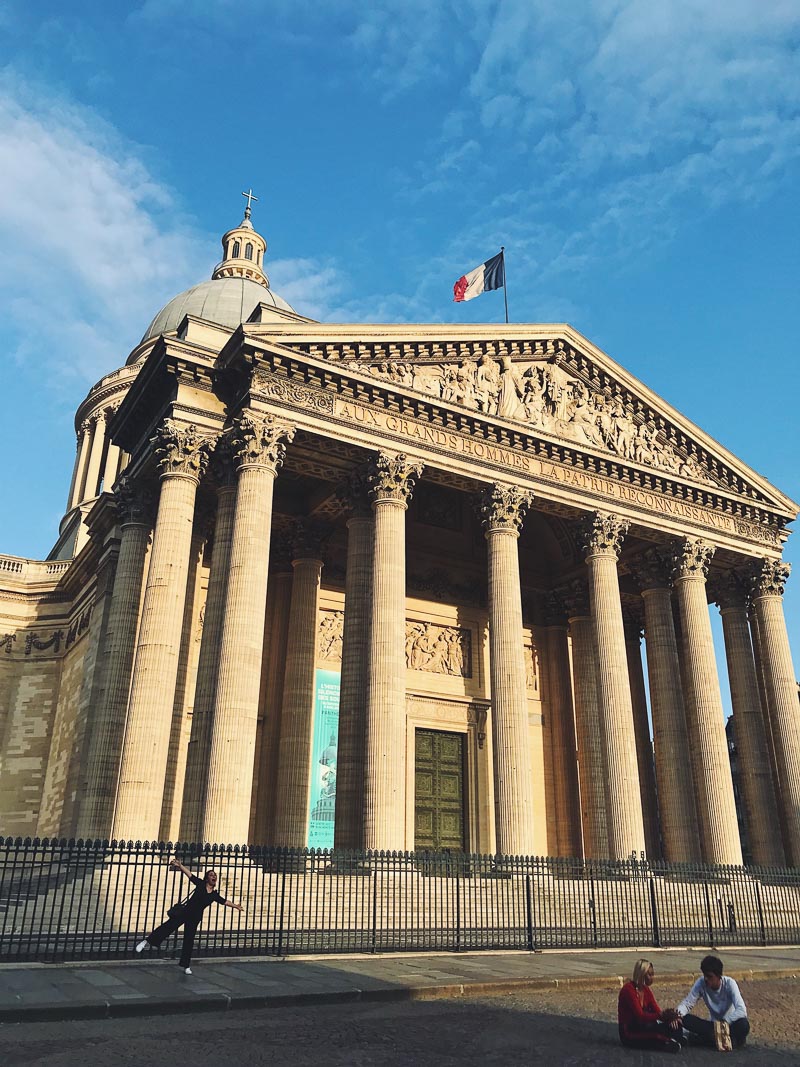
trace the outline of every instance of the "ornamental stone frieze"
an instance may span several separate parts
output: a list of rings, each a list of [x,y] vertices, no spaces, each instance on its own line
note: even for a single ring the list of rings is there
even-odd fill
[[[407,621],[405,646],[407,667],[412,670],[456,676],[472,677],[471,650],[471,632],[467,629],[439,625],[428,622]]]
[[[52,650],[53,654],[57,654],[60,650],[61,644],[65,636],[63,629],[55,630],[48,638],[41,638],[38,633],[32,632],[27,633],[26,637],[24,653],[25,656],[30,656],[34,650],[39,651],[48,651]]]
[[[373,501],[386,500],[395,500],[407,506],[413,492],[414,487],[424,468],[422,462],[410,460],[404,453],[392,454],[381,452],[370,462],[368,477],[370,495]]]
[[[533,502],[533,493],[515,486],[511,486],[495,483],[481,491],[477,504],[483,527],[487,531],[506,530],[519,534],[526,514]]]
[[[514,360],[507,354],[496,358],[486,350],[478,356],[465,356],[458,361],[438,364],[389,360],[368,366],[369,372],[402,388],[411,389],[481,413],[523,423],[549,434],[613,453],[619,457],[689,479],[714,484],[720,482],[705,469],[689,442],[678,446],[656,412],[647,411],[631,397],[623,396],[607,384],[602,390],[568,372],[562,364],[567,353],[561,341],[536,342],[533,350],[539,361]]]
[[[612,554],[618,558],[621,550],[622,544],[629,528],[629,522],[616,515],[598,511],[584,518],[581,522],[579,530],[579,540],[587,558],[593,555],[602,554]]]
[[[237,419],[232,434],[232,446],[236,464],[239,469],[251,466],[264,466],[276,470],[282,463],[285,456],[286,444],[292,441],[296,432],[295,427],[269,414],[256,414],[244,411]]]
[[[334,409],[334,399],[332,395],[322,390],[310,388],[302,384],[257,369],[253,374],[251,385],[251,393],[259,397],[296,405],[318,414],[332,414]]]
[[[320,660],[324,661],[341,662],[343,641],[344,611],[324,611],[320,613],[317,646],[317,655]]]
[[[82,634],[88,630],[90,624],[93,605],[89,605],[72,623],[68,629],[65,640],[65,649],[69,649]]]
[[[423,573],[408,571],[407,576],[407,586],[410,593],[420,594],[425,598],[431,598],[441,603],[466,604],[478,607],[486,607],[485,599],[480,582],[457,582],[452,576],[442,569],[434,569]]]
[[[673,548],[673,573],[675,578],[694,577],[707,577],[712,558],[716,550],[714,546],[698,538],[687,538]]]
[[[17,639],[17,633],[8,633],[0,635],[0,649],[4,650],[6,654],[10,654],[13,646]]]
[[[199,480],[207,466],[212,439],[206,434],[200,433],[195,425],[179,426],[173,419],[165,419],[151,440],[159,471],[162,477],[170,475],[181,475],[193,477]]]
[[[750,577],[750,593],[753,598],[768,596],[783,596],[785,585],[791,570],[791,565],[781,560],[763,559],[753,566]]]

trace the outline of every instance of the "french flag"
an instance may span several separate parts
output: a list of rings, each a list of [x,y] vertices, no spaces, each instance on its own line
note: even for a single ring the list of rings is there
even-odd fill
[[[502,251],[478,267],[459,278],[454,286],[454,302],[460,302],[470,300],[486,291],[498,289],[505,286],[504,251]]]

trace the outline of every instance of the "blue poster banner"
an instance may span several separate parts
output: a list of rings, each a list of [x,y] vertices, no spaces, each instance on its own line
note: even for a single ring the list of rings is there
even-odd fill
[[[340,672],[316,669],[314,719],[312,748],[309,817],[307,844],[309,848],[333,849],[334,833],[340,683]]]

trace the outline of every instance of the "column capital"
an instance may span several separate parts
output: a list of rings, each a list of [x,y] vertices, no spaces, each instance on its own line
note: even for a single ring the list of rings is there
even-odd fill
[[[630,564],[632,572],[640,590],[644,592],[653,589],[668,589],[671,585],[671,579],[672,559],[669,551],[661,547],[654,546],[647,549]]]
[[[206,469],[212,438],[208,435],[199,432],[194,424],[183,426],[177,424],[174,420],[166,418],[156,431],[151,441],[161,477],[178,476],[190,477],[198,481]]]
[[[753,599],[768,596],[782,597],[791,569],[791,565],[781,560],[765,558],[754,564],[749,575],[750,585],[750,594]]]
[[[323,521],[311,519],[295,520],[289,532],[291,548],[291,558],[293,562],[302,559],[314,559],[322,562],[327,542],[331,535],[332,531],[330,524]]]
[[[373,503],[384,501],[394,501],[407,508],[416,483],[424,468],[421,462],[409,459],[406,454],[381,452],[370,460],[367,477],[369,490]]]
[[[79,430],[79,434],[84,435],[91,431],[94,421],[95,421],[93,417],[88,417],[83,419],[80,425]]]
[[[627,601],[622,604],[622,609],[623,627],[626,641],[639,643],[643,635],[644,629],[643,607]]]
[[[590,617],[590,597],[588,584],[580,579],[575,579],[562,589],[563,594],[562,599],[569,619],[586,617]]]
[[[234,459],[234,442],[230,430],[220,435],[212,452],[209,459],[209,472],[213,486],[218,490],[235,487],[236,481],[236,469]]]
[[[337,505],[347,514],[348,518],[364,518],[371,517],[372,513],[370,497],[370,478],[368,465],[363,465],[352,469],[346,478],[337,488],[335,495]]]
[[[568,622],[568,614],[565,603],[565,588],[560,587],[545,594],[543,599],[542,610],[543,623],[545,627],[566,627]]]
[[[269,413],[256,413],[252,411],[242,411],[236,419],[231,434],[232,449],[235,465],[238,471],[248,467],[264,467],[276,472],[284,460],[286,444],[293,440],[297,428],[287,422],[277,419]]]
[[[714,546],[699,538],[685,538],[674,546],[672,552],[673,578],[677,580],[685,578],[701,578],[705,580],[708,574],[711,560],[716,550]]]
[[[112,491],[119,518],[122,524],[133,524],[150,525],[152,521],[153,499],[150,490],[136,484],[130,476],[123,475],[117,482]]]
[[[743,576],[735,571],[726,571],[714,576],[709,583],[709,587],[712,599],[722,611],[735,608],[746,611],[748,604],[748,592],[747,581],[743,580]]]
[[[478,507],[485,531],[507,530],[518,535],[522,527],[525,515],[533,502],[533,494],[516,486],[505,485],[501,483],[495,483],[483,489],[479,496]]]
[[[598,511],[590,515],[585,516],[580,525],[579,534],[579,541],[582,545],[587,560],[596,555],[612,555],[617,559],[629,527],[628,521],[614,514]]]

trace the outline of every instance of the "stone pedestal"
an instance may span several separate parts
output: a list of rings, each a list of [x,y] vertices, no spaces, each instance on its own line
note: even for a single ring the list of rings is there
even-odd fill
[[[161,488],[135,657],[114,822],[115,838],[157,839],[161,818],[191,547],[196,491],[200,475],[207,462],[207,442],[192,427],[182,428],[167,420],[154,439],[161,472]]]
[[[646,849],[629,677],[617,573],[617,559],[622,540],[627,530],[627,523],[612,515],[597,512],[584,525],[583,529],[597,660],[598,697],[606,777],[606,807],[609,851],[612,859],[623,859],[643,853]]]
[[[796,677],[792,661],[783,609],[782,595],[790,567],[781,561],[765,559],[754,575],[751,593],[754,611],[757,619],[767,704],[772,733],[778,782],[778,796],[783,814],[786,836],[787,858],[792,866],[800,866],[800,716]]]
[[[496,839],[498,853],[505,855],[535,855],[533,778],[523,638],[518,546],[518,538],[524,516],[531,502],[531,495],[516,488],[497,484],[483,492],[481,506],[487,547],[492,738],[493,742]]]
[[[700,540],[686,540],[676,550],[674,583],[679,606],[684,646],[684,664],[690,749],[692,753],[697,811],[703,849],[703,858],[707,863],[741,865],[742,859],[720,690],[706,594],[706,575],[714,549]]]
[[[212,718],[208,777],[202,835],[203,840],[218,843],[246,843],[250,826],[250,810],[262,659],[274,482],[285,453],[285,443],[293,438],[294,429],[268,414],[246,411],[238,417],[232,439],[238,479],[215,700]]]

